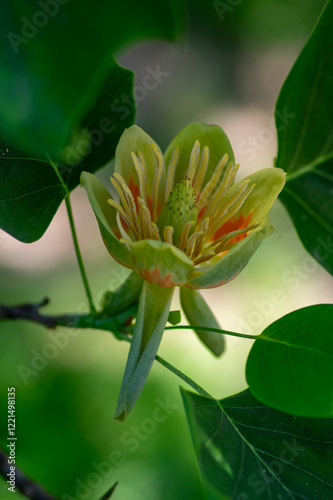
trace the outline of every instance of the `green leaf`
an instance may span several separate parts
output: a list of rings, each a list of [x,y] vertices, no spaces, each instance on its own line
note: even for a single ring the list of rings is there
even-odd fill
[[[316,419],[293,417],[259,403],[248,390],[220,401],[201,396],[182,390],[182,395],[199,465],[210,499],[219,500],[317,500],[333,498],[332,464],[333,460],[333,419]]]
[[[23,158],[10,150],[9,155],[0,157],[0,227],[13,236],[21,241],[28,243],[35,241],[41,237],[47,228],[63,199],[66,193],[51,165],[47,162],[42,160]]]
[[[276,104],[275,116],[278,135],[278,153],[276,165],[288,172],[285,188],[279,197],[287,209],[305,247],[323,267],[333,274],[333,105],[332,95],[333,81],[333,61],[332,57],[333,35],[332,25],[333,13],[333,0],[329,0],[311,36],[289,74],[282,88]]]
[[[116,410],[115,419],[123,421],[132,409],[142,390],[158,350],[169,314],[174,288],[166,288],[144,281],[140,297],[138,310],[131,344]]]
[[[199,330],[193,329],[197,335],[210,351],[218,357],[224,352],[225,346],[224,338],[222,334],[209,330],[209,327],[219,329],[220,326],[205,300],[199,292],[185,287],[180,287],[180,294],[181,306],[190,325],[208,327],[207,330]]]
[[[268,326],[256,340],[251,350],[247,361],[246,372],[247,381],[254,396],[264,403],[280,410],[296,415],[315,417],[327,417],[333,415],[333,309],[333,304],[324,304],[303,308],[286,315]]]
[[[94,172],[113,159],[116,146],[123,131],[134,122],[135,106],[132,94],[133,74],[117,65],[111,55],[121,47],[135,40],[160,37],[173,41],[182,30],[184,18],[183,0],[157,0],[152,8],[150,0],[121,2],[99,1],[98,8],[90,2],[83,9],[80,2],[65,0],[43,0],[37,2],[30,0],[5,0],[0,3],[0,26],[3,36],[0,41],[0,227],[16,238],[27,243],[35,241],[43,235],[66,193],[47,161],[47,154],[57,163],[66,187],[70,191],[78,185],[82,170]],[[166,74],[165,69],[159,65],[146,67],[148,85],[161,83]]]
[[[88,112],[100,89],[101,84],[110,72],[108,66],[109,57],[125,45],[141,39],[163,38],[174,40],[182,29],[184,17],[183,1],[169,0],[155,0],[153,9],[150,0],[119,2],[100,0],[97,7],[93,2],[86,3],[83,9],[81,2],[66,0],[42,0],[38,2],[31,0],[2,0],[0,8],[0,25],[3,36],[0,41],[1,54],[0,63],[0,96],[0,127],[6,134],[12,134],[19,143],[29,143],[46,149],[49,153],[67,145],[70,138]],[[120,95],[109,95],[107,104],[120,116],[126,114],[132,106],[131,94],[126,87]],[[152,67],[148,85],[164,78],[158,73],[164,68]]]
[[[57,164],[64,186],[61,182],[44,153],[41,158],[30,153],[26,156],[7,140],[0,140],[0,211],[0,227],[19,240],[28,243],[38,240],[43,235],[67,192],[75,188],[78,184],[82,170],[93,172],[105,165],[114,155],[115,149],[123,130],[134,121],[134,110],[133,108],[123,120],[120,115],[110,109],[110,99],[119,97],[124,91],[131,95],[133,79],[132,73],[119,67],[114,61],[110,75],[102,87],[95,103],[81,122],[80,131],[72,145],[61,153],[67,163]],[[79,157],[77,152],[85,152],[84,156]]]

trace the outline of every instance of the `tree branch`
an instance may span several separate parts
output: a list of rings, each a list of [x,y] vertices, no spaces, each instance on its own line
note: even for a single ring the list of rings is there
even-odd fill
[[[57,500],[56,498],[48,494],[44,489],[29,478],[15,465],[15,487],[25,496],[33,500]],[[4,451],[0,450],[0,473],[6,481],[9,481],[9,477],[10,467],[8,461],[8,457]]]
[[[55,328],[59,326],[78,328],[88,328],[105,330],[113,333],[117,339],[131,342],[131,335],[132,331],[131,322],[136,313],[137,305],[131,305],[118,314],[103,316],[103,311],[93,316],[89,314],[75,315],[49,316],[40,314],[39,309],[49,303],[49,299],[45,298],[37,304],[26,304],[12,307],[0,305],[0,320],[10,319],[13,320],[24,319],[36,322],[50,328]],[[200,394],[215,399],[211,395],[190,378],[158,355],[154,358],[161,364],[184,381]],[[193,326],[184,327],[193,330]],[[205,327],[195,327],[203,329]],[[175,327],[166,327],[166,329],[171,328]]]
[[[95,315],[87,314],[45,315],[40,313],[39,309],[43,307],[49,303],[49,299],[45,298],[37,303],[24,304],[15,306],[8,306],[0,305],[0,320],[26,320],[38,323],[48,328],[54,329],[58,327],[85,328],[92,328],[110,331],[119,339],[129,341],[130,324],[136,312],[136,306],[130,306],[119,314],[105,316],[103,311]],[[15,466],[15,486],[23,495],[32,500],[60,500],[50,495],[39,485],[34,481],[25,475],[19,468]],[[6,453],[0,449],[0,473],[7,482],[9,478],[10,467],[8,461],[8,457]],[[115,490],[117,483],[115,483],[99,500],[108,500]]]
[[[59,500],[58,498],[53,496],[48,493],[38,484],[33,480],[27,476],[15,465],[15,488],[19,491],[26,497],[32,500]],[[10,467],[8,461],[9,457],[4,451],[0,449],[0,475],[4,478],[6,482],[9,481],[9,477]],[[116,487],[118,483],[116,482],[99,500],[109,500],[114,492]]]
[[[113,332],[118,339],[123,340],[128,337],[128,334],[131,330],[131,322],[136,313],[136,305],[132,305],[118,314],[112,315],[105,315],[103,311],[94,315],[88,314],[45,315],[40,313],[39,309],[50,303],[49,299],[45,298],[37,303],[30,303],[14,306],[10,306],[0,305],[0,320],[26,320],[41,324],[48,328],[53,329],[58,327],[85,328],[99,329]]]
[[[14,306],[8,306],[0,305],[0,320],[7,319],[15,320],[18,319],[24,319],[43,324],[45,326],[49,328],[55,328],[59,323],[59,319],[65,321],[65,317],[49,316],[41,315],[38,310],[45,305],[49,304],[49,298],[44,298],[43,300],[37,303],[33,304],[25,304]]]

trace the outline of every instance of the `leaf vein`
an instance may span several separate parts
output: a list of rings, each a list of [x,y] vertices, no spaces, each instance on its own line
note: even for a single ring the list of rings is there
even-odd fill
[[[295,199],[295,200],[305,211],[306,212],[321,225],[331,234],[333,234],[333,228],[321,217],[308,205],[298,196],[292,191],[285,187],[284,190],[290,196]]]

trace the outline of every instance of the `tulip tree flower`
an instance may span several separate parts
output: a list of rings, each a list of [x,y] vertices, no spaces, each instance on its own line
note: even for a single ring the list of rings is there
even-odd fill
[[[116,150],[114,172],[111,178],[112,195],[94,175],[82,172],[81,182],[87,193],[98,222],[103,240],[109,252],[116,261],[133,271],[127,293],[133,291],[133,279],[140,292],[139,305],[130,349],[117,407],[115,418],[123,421],[134,405],[142,389],[158,349],[168,316],[174,287],[181,287],[181,303],[190,324],[199,324],[201,316],[203,326],[216,326],[216,321],[197,289],[222,286],[239,274],[266,236],[273,231],[269,223],[268,212],[284,185],[286,175],[281,169],[273,168],[263,169],[235,183],[238,166],[235,162],[233,150],[227,136],[219,126],[194,123],[189,125],[176,136],[163,155],[159,147],[145,132],[135,125],[124,131]],[[209,331],[202,338],[217,355],[222,347],[208,339]]]

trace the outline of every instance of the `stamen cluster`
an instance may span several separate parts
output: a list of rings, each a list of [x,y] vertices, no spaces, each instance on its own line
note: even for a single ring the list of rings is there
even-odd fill
[[[151,196],[147,195],[147,166],[145,157],[141,152],[131,155],[138,179],[139,189],[139,196],[135,196],[123,178],[119,173],[114,173],[111,181],[119,197],[118,203],[114,199],[107,200],[117,211],[117,220],[122,242],[126,245],[138,240],[149,239],[159,240],[176,246],[197,264],[205,262],[215,256],[225,252],[257,226],[257,224],[248,225],[250,217],[234,220],[255,185],[248,180],[244,181],[230,197],[226,196],[234,181],[239,166],[230,162],[227,153],[222,157],[209,180],[205,179],[209,162],[209,149],[206,145],[201,152],[199,141],[196,141],[192,149],[186,174],[174,184],[175,173],[179,157],[179,148],[174,148],[167,170],[165,188],[161,201],[161,182],[164,166],[163,157],[155,144],[151,145],[157,161],[157,166]]]

